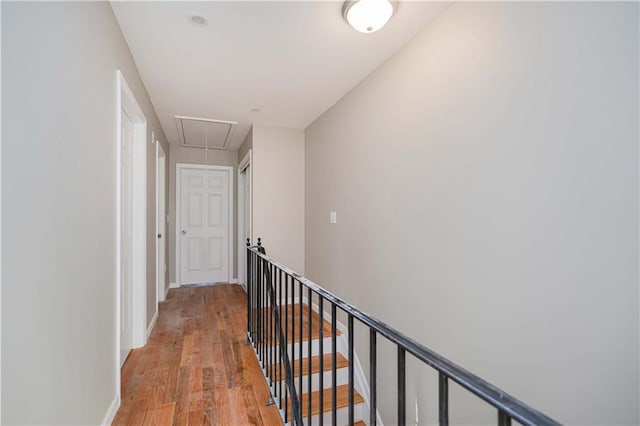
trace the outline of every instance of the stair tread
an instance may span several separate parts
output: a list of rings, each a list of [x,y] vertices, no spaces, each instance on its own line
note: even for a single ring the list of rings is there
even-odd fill
[[[332,354],[323,354],[323,367],[324,371],[332,371]],[[336,368],[338,369],[348,367],[348,361],[341,353],[337,353],[336,358]],[[319,355],[311,357],[312,367],[311,374],[317,374],[320,370],[320,356]],[[302,375],[308,375],[308,358],[303,358],[302,363]],[[294,365],[294,376],[296,377],[300,376],[300,364],[299,360],[295,360]],[[279,363],[275,365],[275,381],[280,381],[280,365]]]
[[[281,323],[284,325],[286,321],[288,325],[287,329],[283,326],[282,331],[287,334],[287,342],[290,343],[293,341],[300,342],[300,304],[288,304],[281,312]],[[309,309],[307,304],[302,304],[302,341],[309,340],[308,328],[309,320]],[[317,312],[311,309],[311,339],[315,340],[319,338],[319,316]],[[327,338],[331,336],[331,324],[327,321],[323,319],[322,321],[323,337]],[[268,342],[277,343],[272,341],[270,328],[265,329],[265,337]],[[264,314],[267,319],[270,315],[270,308],[264,308]],[[336,335],[341,335],[340,330],[336,330]],[[277,342],[277,334],[274,337]]]
[[[345,384],[336,387],[336,408],[338,409],[348,407],[349,403],[349,399],[348,394],[349,390],[349,386]],[[323,412],[331,412],[332,408],[332,388],[325,388],[323,391]],[[312,407],[311,405],[311,414],[316,415],[320,413],[319,400],[320,391],[311,392]],[[306,417],[309,411],[308,400],[308,393],[304,393],[302,396],[302,416]],[[363,397],[354,388],[354,404],[364,403]],[[288,407],[289,417],[291,414],[291,405],[289,401]]]

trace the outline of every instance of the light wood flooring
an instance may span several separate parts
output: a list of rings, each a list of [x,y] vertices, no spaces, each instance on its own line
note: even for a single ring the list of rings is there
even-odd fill
[[[264,406],[271,396],[251,346],[246,346],[246,294],[239,285],[216,285],[203,287],[190,287],[171,290],[166,301],[161,303],[158,320],[146,346],[132,351],[122,370],[122,403],[112,424],[119,425],[281,425],[282,421],[275,406]]]

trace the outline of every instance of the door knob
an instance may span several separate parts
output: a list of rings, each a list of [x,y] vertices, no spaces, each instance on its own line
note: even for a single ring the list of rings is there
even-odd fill
[[[187,231],[186,233],[186,230],[182,230],[182,234],[185,235],[186,235]]]
[[[157,234],[157,238],[160,239],[162,238],[162,234]]]

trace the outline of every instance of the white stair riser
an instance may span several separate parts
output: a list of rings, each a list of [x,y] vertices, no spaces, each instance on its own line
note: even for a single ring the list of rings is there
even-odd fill
[[[336,369],[337,377],[337,385],[348,384],[348,369],[346,368]],[[332,383],[332,371],[325,371],[323,377],[325,389],[331,387]],[[312,375],[311,385],[312,383],[312,391],[316,391],[319,390],[319,377],[318,372]],[[309,377],[305,375],[306,376],[302,376],[302,393],[307,393],[308,391]],[[294,384],[296,388],[296,392],[300,393],[299,384],[299,377],[295,377],[295,381]],[[279,390],[279,382],[272,384],[272,388],[277,385]],[[355,386],[354,388],[359,392],[362,391]],[[285,387],[284,381],[281,387]]]
[[[323,339],[323,354],[328,354],[332,353],[332,341],[330,337]],[[264,353],[268,357],[272,350],[273,352],[271,356],[275,357],[276,361],[279,359],[280,353],[279,345],[273,348],[269,347],[265,348]],[[311,355],[314,356],[319,355],[319,340],[317,339],[311,341]],[[302,341],[302,358],[307,358],[309,350],[309,341]],[[294,358],[296,359],[300,358],[300,342],[295,342],[294,349]],[[287,346],[287,353],[291,359],[290,355],[291,353],[291,342],[289,342]],[[342,349],[340,344],[337,345],[338,352],[345,354],[347,351]]]

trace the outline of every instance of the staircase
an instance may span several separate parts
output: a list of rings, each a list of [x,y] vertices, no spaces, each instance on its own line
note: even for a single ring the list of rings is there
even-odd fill
[[[280,312],[282,327],[286,332],[286,341],[289,348],[289,355],[294,352],[294,357],[288,356],[293,372],[294,384],[300,403],[302,418],[305,424],[332,424],[333,396],[333,373],[332,326],[326,319],[321,321],[316,308],[310,310],[304,299],[302,305],[298,303],[282,306]],[[349,362],[344,333],[337,329],[335,358],[336,368],[336,424],[343,425],[349,424]],[[269,345],[265,350],[266,359],[262,361],[266,379],[270,385],[274,401],[281,411],[283,419],[287,418],[287,424],[291,424],[292,406],[290,396],[285,396],[284,365],[280,362],[268,363],[272,359],[279,359],[277,346]],[[368,415],[368,409],[364,398],[361,393],[361,384],[355,380],[353,393],[355,425],[365,426],[364,420]],[[267,342],[277,342],[276,336],[267,331],[266,336]],[[266,315],[270,315],[269,309],[265,309]],[[323,339],[320,343],[321,326]],[[323,354],[320,356],[321,345]],[[322,371],[322,381],[319,375]]]

